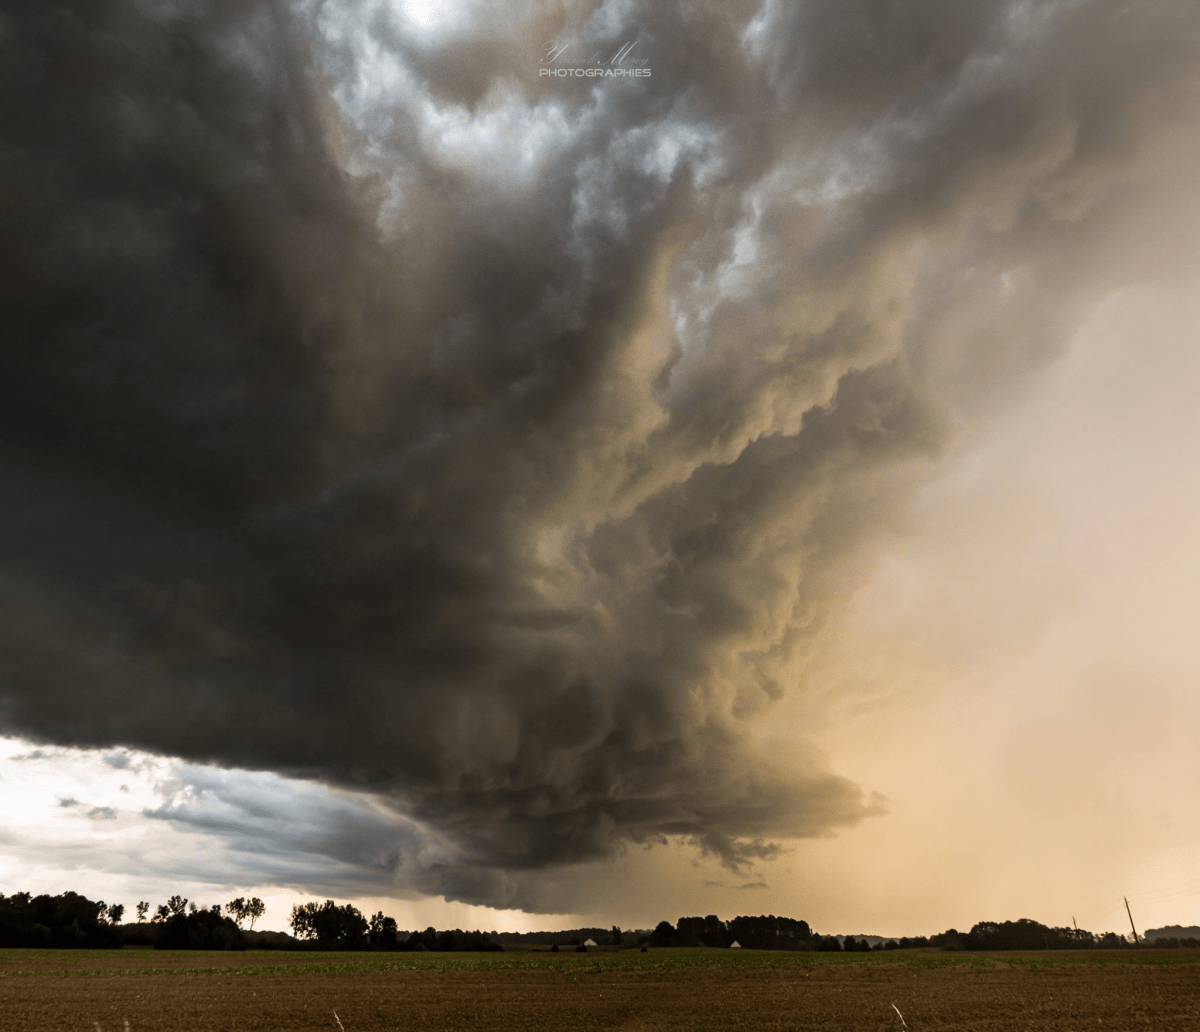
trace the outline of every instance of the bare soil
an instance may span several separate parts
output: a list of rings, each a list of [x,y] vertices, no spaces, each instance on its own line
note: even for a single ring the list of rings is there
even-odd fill
[[[0,979],[0,1029],[27,1032],[125,1032],[170,1032],[174,1030],[338,1030],[338,1020],[346,1032],[374,1030],[504,1032],[613,1029],[682,1032],[698,1030],[855,1030],[980,1032],[1062,1030],[1200,1032],[1200,964],[1021,967],[915,969],[906,965],[874,963],[646,972],[485,971],[227,975],[9,974]]]

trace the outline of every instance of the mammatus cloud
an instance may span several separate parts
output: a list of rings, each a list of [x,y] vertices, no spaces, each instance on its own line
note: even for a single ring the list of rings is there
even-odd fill
[[[386,3],[92,2],[15,4],[0,21],[5,86],[0,253],[8,343],[1,358],[0,718],[6,731],[64,745],[127,746],[201,762],[277,772],[369,792],[395,810],[395,850],[370,859],[425,893],[532,910],[542,904],[534,872],[597,860],[626,844],[688,839],[741,872],[791,838],[827,835],[885,807],[826,764],[803,726],[785,759],[764,756],[754,737],[784,694],[823,691],[804,680],[806,652],[901,517],[905,497],[964,420],[1014,395],[1107,289],[1167,269],[1186,225],[1197,154],[1178,129],[1195,124],[1198,13],[1180,3],[915,3],[503,5],[420,35]],[[538,78],[541,42],[557,39],[610,50],[636,37],[653,75],[599,83]],[[230,816],[231,835],[263,834]]]

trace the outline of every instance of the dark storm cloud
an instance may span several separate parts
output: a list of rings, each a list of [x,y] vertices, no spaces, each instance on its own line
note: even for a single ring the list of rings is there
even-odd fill
[[[533,871],[603,858],[625,843],[685,838],[738,871],[777,851],[779,841],[848,827],[884,805],[829,769],[800,727],[786,764],[762,757],[753,736],[783,693],[802,691],[805,650],[861,577],[913,478],[944,444],[955,410],[1015,391],[1064,339],[1077,309],[1125,274],[1111,259],[1114,238],[1163,186],[1145,156],[1194,115],[1197,13],[1178,3],[913,3],[498,5],[440,37],[413,42],[386,5],[93,1],[10,5],[0,24],[5,103],[0,113],[0,270],[7,341],[0,362],[0,610],[0,719],[7,730],[62,745],[129,746],[201,761],[291,774],[376,793],[404,817],[346,841],[360,869],[401,869],[405,885],[473,902],[538,907]],[[637,37],[653,76],[601,86],[536,77],[541,41],[563,37],[606,47]],[[229,834],[272,836],[239,821]]]

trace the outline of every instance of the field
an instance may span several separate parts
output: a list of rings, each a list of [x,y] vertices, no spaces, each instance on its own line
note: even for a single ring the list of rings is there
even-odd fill
[[[164,1032],[171,1030],[402,1030],[406,1032],[627,1029],[633,1032],[703,1030],[886,1030],[890,1032],[1025,1030],[1200,1030],[1200,951],[1142,950],[1079,953],[963,954],[900,951],[874,954],[807,954],[693,949],[611,953],[397,954],[0,950],[0,1028],[13,1031]]]

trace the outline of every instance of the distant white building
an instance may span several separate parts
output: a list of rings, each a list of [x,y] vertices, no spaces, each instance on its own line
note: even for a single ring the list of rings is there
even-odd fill
[[[582,944],[586,947],[594,947],[598,945],[593,939],[589,938]]]
[[[739,943],[735,940],[736,941],[732,942],[729,948],[733,949],[737,948],[738,949],[742,948]]]

